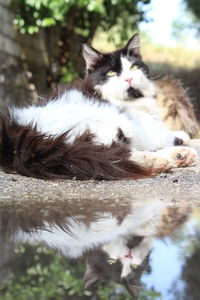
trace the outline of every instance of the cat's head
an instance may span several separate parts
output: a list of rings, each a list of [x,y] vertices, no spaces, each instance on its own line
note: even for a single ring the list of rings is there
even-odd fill
[[[87,288],[98,283],[102,281],[113,281],[122,284],[129,292],[133,297],[138,298],[141,288],[141,282],[140,282],[142,274],[149,269],[149,255],[147,255],[143,261],[138,265],[133,265],[127,268],[128,265],[130,261],[127,257],[127,260],[122,258],[118,259],[112,259],[107,251],[101,249],[97,249],[99,250],[94,250],[89,253],[88,257],[87,268],[86,272],[84,276],[84,287]],[[136,244],[138,243],[140,244],[141,239],[138,240],[136,237]],[[126,274],[123,274],[126,268]]]
[[[83,45],[83,56],[86,63],[87,73],[86,77],[90,82],[95,90],[99,92],[105,100],[113,102],[131,100],[142,97],[155,97],[155,88],[153,82],[149,78],[149,73],[147,65],[143,62],[140,51],[140,42],[138,34],[135,34],[127,43],[124,47],[116,51],[108,53],[102,53],[88,45]]]

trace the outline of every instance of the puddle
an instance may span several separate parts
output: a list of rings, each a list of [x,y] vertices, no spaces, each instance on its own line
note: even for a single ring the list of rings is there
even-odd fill
[[[102,199],[104,200],[71,199],[71,201],[41,202],[1,203],[0,212],[0,300],[58,300],[65,299],[84,300],[88,299],[95,300],[117,300],[128,299],[151,300],[199,300],[200,288],[200,208],[197,207],[193,209],[185,203],[165,203],[156,199],[137,201]]]
[[[154,240],[153,249],[150,258],[150,265],[151,273],[142,275],[142,285],[148,290],[155,290],[159,294],[156,299],[171,300],[191,299],[198,300],[200,292],[200,208],[195,208],[188,221],[180,228],[173,233],[171,237],[167,237],[162,240],[156,239]]]

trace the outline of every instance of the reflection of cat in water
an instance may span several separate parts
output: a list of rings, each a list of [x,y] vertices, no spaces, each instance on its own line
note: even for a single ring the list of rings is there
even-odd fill
[[[88,287],[102,280],[112,280],[123,284],[133,296],[138,297],[141,287],[140,279],[144,271],[149,271],[149,259],[151,251],[153,247],[153,241],[155,237],[160,238],[170,235],[173,231],[175,229],[186,221],[190,210],[189,207],[167,206],[164,205],[159,214],[151,212],[151,208],[149,211],[151,215],[152,219],[146,219],[141,227],[135,230],[134,234],[128,234],[115,240],[114,242],[104,245],[99,252],[93,251],[88,256],[87,270],[84,277],[85,287]],[[148,213],[141,210],[141,214]],[[155,208],[156,210],[156,203]]]
[[[139,201],[131,202],[120,200],[104,200],[100,201],[83,199],[81,200],[74,200],[70,203],[55,201],[54,205],[51,203],[31,203],[31,210],[25,202],[1,205],[0,209],[0,232],[1,242],[10,242],[18,243],[27,241],[45,244],[61,253],[64,256],[75,259],[84,255],[88,256],[88,267],[84,279],[86,288],[100,280],[112,280],[124,284],[130,292],[135,296],[138,292],[139,280],[144,269],[148,268],[148,256],[152,248],[152,242],[154,237],[161,237],[167,235],[172,232],[174,228],[184,222],[189,212],[188,207],[178,207],[166,204],[160,201]]]
[[[183,132],[172,132],[165,128],[159,117],[155,102],[155,86],[149,78],[148,69],[141,57],[139,46],[139,38],[136,33],[128,42],[124,48],[107,54],[101,53],[87,45],[84,46],[83,55],[85,59],[88,71],[84,80],[78,81],[62,93],[58,97],[37,105],[32,105],[25,108],[12,108],[8,119],[3,121],[0,139],[0,164],[5,171],[45,179],[69,179],[73,178],[82,179],[106,179],[139,178],[147,176],[176,167],[192,165],[196,159],[196,152],[192,148],[181,146],[188,136]]]

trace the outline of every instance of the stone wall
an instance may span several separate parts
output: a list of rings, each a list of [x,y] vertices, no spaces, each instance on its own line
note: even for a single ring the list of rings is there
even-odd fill
[[[8,105],[17,104],[17,105],[24,104],[30,101],[30,99],[36,100],[37,93],[42,94],[46,88],[46,71],[49,67],[51,63],[49,59],[55,51],[55,29],[48,32],[47,30],[40,31],[39,34],[33,35],[19,34],[13,25],[14,11],[12,0],[0,0],[0,18],[1,22],[0,31],[0,112],[5,112]]]

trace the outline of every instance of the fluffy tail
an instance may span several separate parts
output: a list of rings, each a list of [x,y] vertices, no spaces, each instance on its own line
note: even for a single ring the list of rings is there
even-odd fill
[[[67,143],[69,131],[57,137],[50,137],[43,134],[39,133],[34,129],[28,126],[21,126],[8,119],[2,119],[2,124],[0,132],[0,165],[6,173],[15,173],[31,177],[46,179],[76,179],[83,180],[92,179],[105,180],[128,179],[135,179],[147,177],[151,175],[151,171],[145,169],[129,159],[130,155],[130,151],[126,145],[113,142],[112,146],[97,145],[92,142],[93,135],[88,131],[76,139],[73,144]]]

